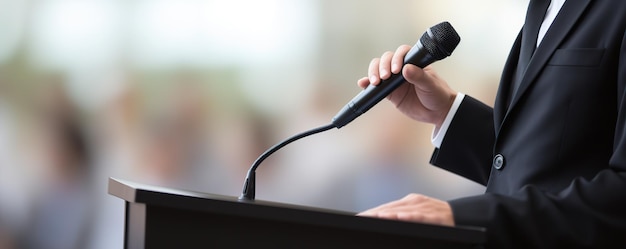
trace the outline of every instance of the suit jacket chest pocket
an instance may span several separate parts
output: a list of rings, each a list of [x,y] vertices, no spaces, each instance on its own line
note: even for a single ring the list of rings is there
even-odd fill
[[[599,65],[601,62],[606,49],[599,48],[571,48],[569,49],[561,49],[557,50],[549,61],[547,65],[556,66],[561,66],[584,67],[591,67]]]

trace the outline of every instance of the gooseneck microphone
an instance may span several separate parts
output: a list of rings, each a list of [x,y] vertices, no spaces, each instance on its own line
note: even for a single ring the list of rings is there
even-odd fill
[[[255,174],[256,170],[263,161],[276,151],[292,142],[308,136],[326,131],[335,128],[340,128],[346,125],[370,109],[405,82],[404,76],[400,73],[392,75],[389,79],[383,81],[377,86],[370,85],[355,97],[332,119],[332,123],[293,136],[273,146],[258,157],[248,171],[244,184],[243,190],[239,200],[246,201],[251,201],[255,199]],[[406,55],[404,60],[404,64],[412,64],[421,68],[425,67],[434,62],[449,56],[460,42],[460,38],[452,26],[447,22],[442,22],[428,29]]]
[[[239,200],[254,200],[255,196],[255,178],[256,180],[255,173],[257,168],[265,159],[278,150],[283,147],[290,143],[300,139],[308,136],[326,131],[336,127],[332,124],[328,124],[296,135],[289,138],[275,145],[266,151],[260,156],[258,157],[248,171],[244,184],[242,194],[239,198]]]
[[[460,37],[451,25],[447,22],[442,22],[428,29],[406,55],[404,59],[404,64],[411,64],[423,68],[434,62],[449,56],[460,42]],[[387,96],[405,82],[404,76],[401,73],[393,75],[389,78],[381,82],[378,86],[370,85],[355,97],[333,118],[332,123],[338,128],[343,127],[367,111]]]

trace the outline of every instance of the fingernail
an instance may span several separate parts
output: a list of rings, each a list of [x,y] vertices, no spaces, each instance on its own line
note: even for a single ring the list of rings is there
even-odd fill
[[[378,79],[376,78],[378,77],[372,76],[371,75],[369,79],[371,84],[375,83]]]
[[[393,63],[392,66],[392,71],[397,72],[399,69],[399,65],[397,63]]]

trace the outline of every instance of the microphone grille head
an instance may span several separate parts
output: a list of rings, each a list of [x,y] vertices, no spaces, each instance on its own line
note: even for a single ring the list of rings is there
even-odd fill
[[[450,55],[454,50],[460,42],[460,38],[458,34],[449,22],[442,22],[428,29],[423,35],[420,39],[420,41],[424,47],[429,53],[435,57],[435,60],[440,60]]]

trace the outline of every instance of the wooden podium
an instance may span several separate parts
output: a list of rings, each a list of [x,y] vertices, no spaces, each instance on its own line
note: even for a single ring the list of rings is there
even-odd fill
[[[110,178],[108,189],[108,193],[125,200],[125,248],[362,248],[481,248],[486,239],[485,228],[463,227],[449,227],[378,219],[354,216],[354,214],[257,200],[252,202],[240,201],[235,197],[223,196],[151,186]]]

